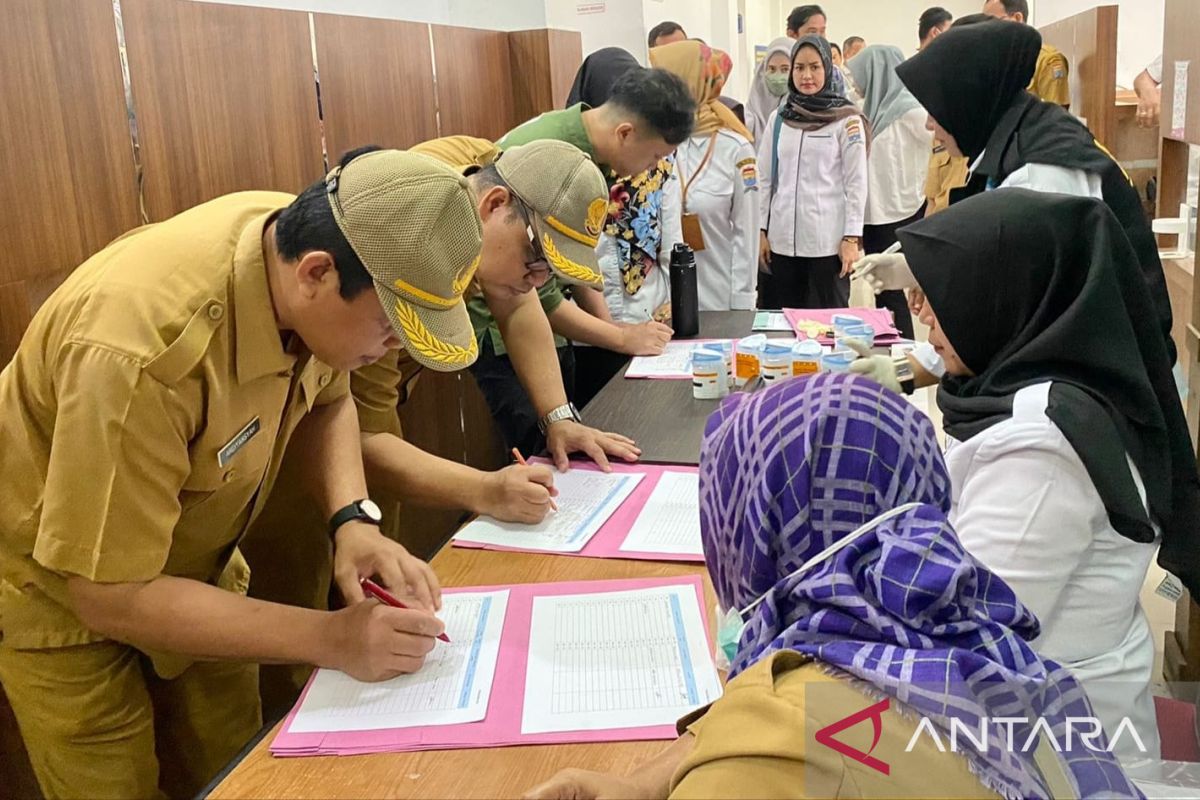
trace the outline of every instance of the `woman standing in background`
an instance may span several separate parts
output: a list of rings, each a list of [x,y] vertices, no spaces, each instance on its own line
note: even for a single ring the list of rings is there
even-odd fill
[[[604,280],[603,301],[614,324],[641,324],[651,319],[670,324],[669,253],[674,244],[681,241],[678,182],[669,180],[674,168],[673,156],[659,162],[657,166],[636,176],[617,181],[611,185],[609,213],[596,251]],[[599,50],[585,59],[577,74],[567,102],[568,107],[581,102],[591,107],[599,107],[608,99],[613,83],[628,71],[642,68],[632,54],[620,48],[612,47]],[[577,345],[575,351],[577,363],[575,401],[582,408],[628,361],[628,355],[602,348]]]
[[[676,181],[680,188],[683,238],[696,254],[700,310],[712,311],[754,308],[758,257],[754,233],[759,229],[757,162],[749,131],[718,98],[733,65],[727,53],[690,39],[650,50],[650,63],[678,75],[687,85],[698,108],[693,135],[676,149]]]
[[[868,166],[869,188],[863,239],[866,254],[882,253],[897,241],[896,230],[920,218],[923,212],[924,190],[932,138],[926,127],[927,114],[916,99],[904,86],[895,72],[895,67],[905,60],[899,47],[888,45],[870,45],[846,65],[864,96],[863,111],[872,129],[872,154]],[[897,327],[905,338],[914,339],[913,319],[903,290],[891,290],[878,293],[875,306],[891,309]]]
[[[867,164],[868,127],[856,107],[833,87],[830,45],[820,36],[803,36],[797,42],[791,57],[789,93],[785,103],[772,115],[758,142],[758,163],[762,169],[765,191],[760,193],[761,256],[770,274],[761,299],[767,308],[837,308],[849,306],[851,267],[860,255],[868,189]]]
[[[786,37],[782,37],[771,42],[763,59],[757,66],[749,90],[749,98],[746,104],[746,125],[751,134],[751,139],[756,142],[763,136],[769,116],[777,110],[788,94],[789,76],[791,67],[790,56],[794,41]]]

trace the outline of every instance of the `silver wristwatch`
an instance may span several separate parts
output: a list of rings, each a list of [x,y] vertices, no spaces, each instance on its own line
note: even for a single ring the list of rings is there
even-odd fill
[[[582,424],[582,418],[573,403],[567,403],[552,410],[538,421],[538,427],[540,432],[545,435],[552,424],[566,420],[573,420]]]

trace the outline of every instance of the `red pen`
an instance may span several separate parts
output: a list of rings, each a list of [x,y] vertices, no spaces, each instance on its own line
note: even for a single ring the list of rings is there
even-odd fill
[[[380,586],[368,578],[361,578],[360,582],[365,594],[370,596],[389,606],[408,610],[409,606],[400,601]],[[450,643],[448,636],[444,632],[435,637],[443,642]]]
[[[513,447],[511,452],[517,463],[522,466],[528,466],[527,461],[516,447]],[[557,511],[558,509],[556,502],[550,497],[549,503],[552,510]]]

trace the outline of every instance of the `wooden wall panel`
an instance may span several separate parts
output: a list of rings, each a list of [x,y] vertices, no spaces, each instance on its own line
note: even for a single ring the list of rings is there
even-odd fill
[[[1089,128],[1099,141],[1110,149],[1114,146],[1116,130],[1116,113],[1115,109],[1118,7],[1114,5],[1096,7],[1040,28],[1044,41],[1062,51],[1069,63],[1073,90],[1077,85],[1079,92],[1073,92],[1072,112],[1085,118]]]
[[[6,42],[0,53],[0,169],[6,189],[0,196],[0,238],[6,250],[0,262],[0,367],[7,362],[36,306],[28,300],[44,276],[64,274],[138,221],[135,175],[112,8],[109,0],[12,0],[5,4]]]
[[[123,0],[126,40],[144,170],[144,198],[150,220],[160,220],[222,194],[251,188],[297,192],[324,174],[307,13],[177,0]]]
[[[517,125],[513,102],[513,72],[510,62],[508,33],[436,25],[432,25],[441,136],[463,134],[495,140]],[[520,80],[527,81],[530,75],[522,72]]]
[[[582,60],[581,35],[576,32],[546,29],[509,32],[510,61],[512,74],[524,76],[522,80],[515,80],[512,85],[514,113],[518,123],[550,110],[564,107],[566,98]]]
[[[314,14],[314,22],[326,144],[331,166],[347,150],[368,144],[401,149],[437,137],[437,113],[429,30],[427,24],[327,14]]]

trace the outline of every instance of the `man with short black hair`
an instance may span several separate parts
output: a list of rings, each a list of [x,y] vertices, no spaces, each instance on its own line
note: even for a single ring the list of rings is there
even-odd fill
[[[786,34],[789,38],[798,39],[807,35],[815,35],[825,39],[827,28],[827,16],[820,5],[810,4],[795,7],[789,14],[786,21]]]
[[[918,30],[919,50],[923,49],[938,36],[950,28],[954,19],[952,13],[941,7],[931,7],[922,13],[919,19]]]
[[[475,275],[482,229],[464,177],[426,157],[392,150],[346,159],[299,196],[267,191],[233,193],[124,235],[77,268],[40,310],[0,379],[0,677],[46,797],[193,796],[261,725],[256,663],[304,663],[341,670],[360,680],[375,681],[418,670],[444,626],[433,616],[441,593],[431,569],[381,533],[379,510],[367,497],[357,417],[345,374],[402,345],[432,369],[458,369],[474,361],[478,349],[461,295]],[[263,508],[289,443],[305,456],[297,478],[314,497],[334,546],[334,577],[349,606],[338,612],[321,612],[245,598],[249,573],[237,545]],[[413,601],[408,610],[365,601],[360,579],[370,576]]]
[[[654,26],[648,33],[648,46],[652,48],[686,40],[688,36],[680,24],[672,21],[664,21]]]
[[[563,444],[564,437],[578,438],[585,425],[563,388],[554,401],[528,397],[517,374],[544,368],[551,357],[548,353],[532,364],[509,347],[510,332],[492,316],[526,325],[530,315],[543,314],[549,319],[557,348],[566,348],[568,339],[632,355],[660,354],[672,335],[669,327],[651,320],[637,325],[613,324],[601,293],[583,284],[574,289],[574,301],[565,301],[557,275],[536,292],[507,299],[472,300],[469,304],[476,330],[480,332],[480,359],[471,369],[508,444],[539,451],[542,436],[561,468],[567,467]],[[696,106],[682,80],[665,70],[636,68],[618,77],[605,104],[592,109],[581,103],[564,110],[547,112],[510,131],[496,143],[503,149],[547,138],[571,143],[595,160],[610,182],[642,173],[672,153],[691,133]],[[630,445],[624,438],[607,435],[602,441],[589,440],[588,454],[598,451],[597,445],[610,452],[626,453]],[[594,248],[604,221],[601,217],[594,232],[588,231],[586,242]],[[553,263],[556,254],[548,251],[547,255]]]
[[[1053,46],[1043,42],[1038,58],[1034,76],[1027,90],[1043,100],[1069,109],[1071,103],[1069,81],[1069,64],[1061,52]],[[983,13],[996,18],[1004,19],[1023,24],[1028,24],[1030,19],[1030,10],[1027,0],[985,0]]]
[[[844,41],[842,47],[844,61],[848,61],[853,58],[866,47],[866,43],[863,37],[857,36],[851,36]]]

